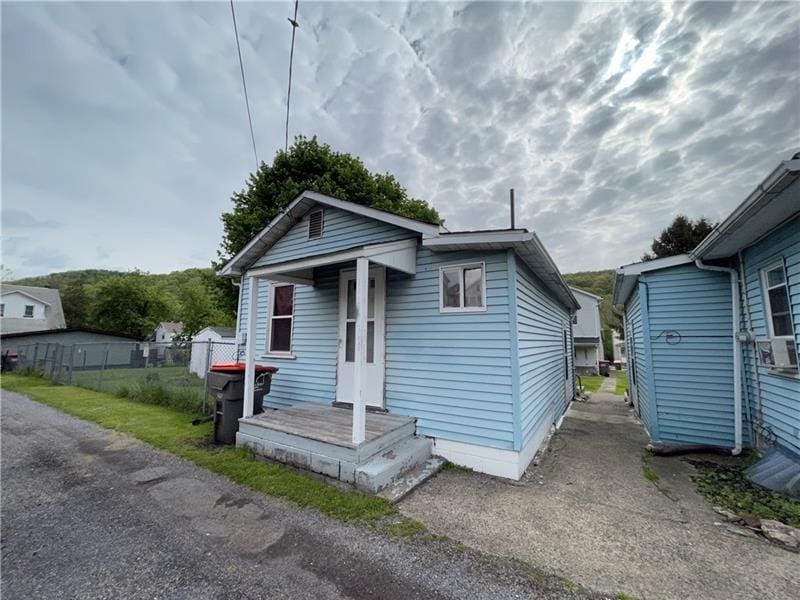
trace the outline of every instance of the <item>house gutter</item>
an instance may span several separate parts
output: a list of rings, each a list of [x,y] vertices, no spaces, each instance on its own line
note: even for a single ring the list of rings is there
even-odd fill
[[[742,450],[742,415],[743,411],[742,400],[741,375],[742,360],[741,353],[741,341],[739,337],[740,312],[739,297],[740,299],[738,273],[736,269],[725,267],[704,264],[701,259],[697,258],[694,263],[698,269],[717,272],[721,272],[729,274],[731,282],[731,292],[733,312],[732,334],[733,340],[734,364],[734,447],[730,453],[735,456],[740,454]]]

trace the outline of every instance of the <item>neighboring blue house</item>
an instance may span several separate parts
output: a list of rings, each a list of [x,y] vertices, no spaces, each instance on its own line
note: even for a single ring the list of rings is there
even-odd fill
[[[797,351],[800,340],[800,156],[780,164],[733,213],[715,228],[690,254],[622,266],[616,273],[613,302],[625,306],[624,323],[632,403],[654,441],[678,444],[709,444],[738,450],[749,445],[763,449],[774,444],[800,459],[800,380]]]
[[[237,442],[269,456],[331,475],[373,491],[384,485],[359,479],[372,462],[403,454],[403,448],[417,454],[396,470],[406,469],[432,453],[482,472],[519,479],[550,430],[560,420],[574,394],[571,321],[579,305],[536,235],[523,229],[450,233],[442,227],[305,191],[223,268],[221,275],[241,279],[238,333],[246,345],[249,371],[258,363],[279,367],[264,403],[274,409],[253,417],[249,386]],[[382,452],[391,445],[397,452]]]

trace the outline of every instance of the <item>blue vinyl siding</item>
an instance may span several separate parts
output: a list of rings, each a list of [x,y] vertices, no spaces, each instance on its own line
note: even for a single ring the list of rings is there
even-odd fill
[[[414,277],[391,271],[387,275],[386,324],[386,406],[391,412],[418,417],[417,432],[424,435],[505,449],[513,449],[513,420],[507,256],[505,252],[480,253],[466,252],[433,253],[429,249],[420,247],[417,254],[417,273]],[[479,261],[486,262],[487,308],[485,312],[443,314],[439,312],[439,266]]]
[[[417,236],[415,232],[336,208],[326,207],[324,211],[323,234],[321,238],[308,241],[308,213],[299,221],[252,266],[262,266],[340,251],[365,245],[411,238]]]
[[[295,402],[306,401],[329,403],[335,399],[336,372],[338,345],[338,277],[339,267],[333,268],[315,269],[316,286],[295,285],[292,349],[295,359],[262,356],[267,351],[267,321],[269,305],[269,282],[260,280],[257,310],[256,363],[276,366],[280,370],[273,379],[272,389],[266,399],[267,405],[274,407],[288,406]],[[246,332],[247,320],[248,291],[243,284],[240,303],[246,309],[239,312],[238,329]]]
[[[650,379],[650,366],[645,356],[644,332],[639,290],[635,289],[626,306],[627,319],[630,339],[625,343],[630,356],[635,362],[636,383],[635,387],[638,400],[639,415],[647,431],[652,435],[655,425],[654,412],[651,408]]]
[[[656,404],[658,439],[663,442],[708,444],[729,447],[734,445],[733,345],[730,277],[725,273],[700,270],[693,265],[683,265],[645,274],[640,278],[640,286],[646,286],[647,308],[651,359],[648,363],[652,370]]]
[[[766,320],[763,289],[761,281],[761,269],[781,260],[786,266],[796,345],[800,349],[800,219],[796,218],[758,243],[743,252],[747,300],[754,333],[757,340],[766,340],[769,336]],[[744,371],[750,408],[755,421],[758,417],[758,397],[760,399],[763,424],[776,439],[777,443],[800,455],[800,377],[775,374],[763,367],[757,366],[752,347],[747,344],[744,355]],[[758,379],[754,370],[758,368]],[[747,317],[743,310],[743,318]]]
[[[545,426],[555,423],[565,411],[574,390],[572,362],[573,356],[572,338],[569,313],[561,304],[551,298],[542,284],[524,263],[516,259],[517,335],[518,339],[521,442],[522,448]],[[569,378],[565,381],[563,339],[565,330],[568,334],[567,354]]]

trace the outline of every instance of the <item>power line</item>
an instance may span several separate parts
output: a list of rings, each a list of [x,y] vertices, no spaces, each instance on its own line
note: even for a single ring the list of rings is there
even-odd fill
[[[293,55],[295,40],[296,30],[299,26],[297,19],[298,8],[299,0],[295,0],[294,17],[288,19],[292,27],[292,35],[290,51],[289,70],[286,110],[285,137],[285,152],[288,152],[289,122],[290,101],[291,93],[292,72],[293,60]]]
[[[248,120],[254,154],[256,165],[256,171],[259,167],[259,163],[257,155],[256,145],[249,102],[242,56],[241,52],[238,32],[234,8],[233,0],[230,0],[230,4],[234,31],[235,35],[237,51],[240,65],[240,69]]]

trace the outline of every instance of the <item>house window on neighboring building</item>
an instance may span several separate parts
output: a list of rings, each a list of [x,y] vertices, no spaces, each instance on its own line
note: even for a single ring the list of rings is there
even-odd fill
[[[0,303],[0,317],[3,317],[4,315],[4,304]]]
[[[486,310],[486,296],[485,267],[484,263],[472,263],[470,264],[444,266],[440,268],[440,312],[473,312]]]
[[[785,269],[783,263],[778,263],[761,270],[764,289],[764,299],[770,335],[771,338],[793,337],[793,331],[791,306]]]
[[[24,310],[24,317],[27,318],[33,318],[34,314],[34,306],[32,305],[25,305]]]
[[[271,294],[269,316],[269,333],[268,352],[288,354],[291,352],[291,343],[293,323],[293,313],[294,285],[282,284],[273,284],[271,288]]]

